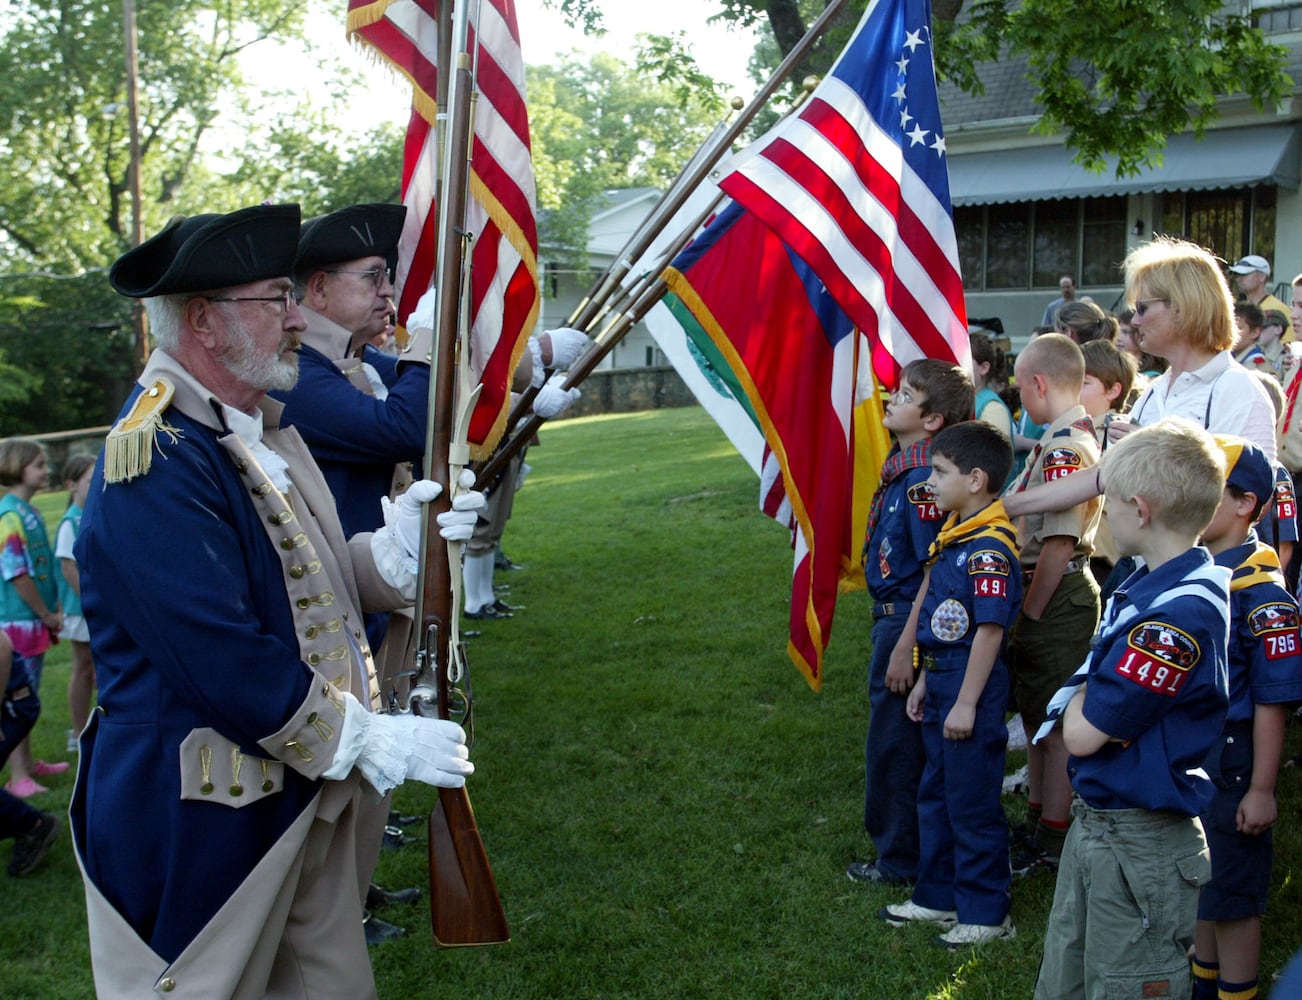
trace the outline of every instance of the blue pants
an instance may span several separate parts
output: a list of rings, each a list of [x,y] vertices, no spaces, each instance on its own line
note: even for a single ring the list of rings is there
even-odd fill
[[[1007,917],[1011,904],[1007,825],[1000,799],[1005,763],[1007,731],[1004,719],[1009,690],[1009,676],[1003,660],[997,661],[978,703],[972,737],[962,741],[943,738],[943,722],[955,703],[964,678],[963,659],[928,671],[922,737],[927,758],[919,792],[920,861],[913,902],[932,909],[957,910],[959,923],[998,925]]]
[[[13,751],[31,731],[39,715],[40,703],[20,657],[15,656],[9,687],[0,704],[0,769],[4,766]],[[0,787],[0,840],[30,831],[40,812]],[[29,692],[17,701],[11,696]]]
[[[920,727],[908,718],[905,712],[907,697],[891,693],[885,686],[885,677],[890,657],[907,621],[907,613],[880,617],[874,623],[871,634],[872,646],[869,670],[870,717],[866,743],[865,828],[870,835],[878,853],[878,870],[886,877],[912,881],[917,875],[919,852],[918,809],[917,795],[925,761]]]

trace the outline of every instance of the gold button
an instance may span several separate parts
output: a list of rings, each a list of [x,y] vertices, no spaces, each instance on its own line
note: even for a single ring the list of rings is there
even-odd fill
[[[151,397],[156,397],[160,394],[159,390],[156,386],[149,389],[147,394]]]
[[[232,797],[237,797],[243,794],[243,785],[238,783],[230,785],[229,792]]]
[[[200,793],[203,795],[209,795],[213,792],[214,788],[213,784],[210,782],[205,782],[200,787]]]
[[[314,724],[318,720],[319,716],[317,712],[311,712],[307,718],[308,725]]]
[[[290,538],[285,538],[280,541],[280,547],[284,550],[291,550],[294,546],[294,541]]]
[[[300,565],[294,565],[289,570],[289,575],[294,579],[301,579],[305,574],[305,568]]]
[[[269,779],[262,782],[261,788],[264,793],[268,793],[272,791],[274,787],[274,783]]]
[[[319,630],[318,626],[314,625],[310,625],[305,630],[305,638],[312,639],[317,635]]]
[[[175,980],[170,977],[165,977],[160,981],[159,986],[160,990],[164,992],[170,992],[174,990],[176,985]]]
[[[308,608],[311,604],[311,599],[307,598],[299,598],[296,603],[299,608],[304,610]]]
[[[319,653],[313,652],[307,656],[307,662],[312,666],[320,665],[321,657]],[[310,718],[308,722],[312,721]]]

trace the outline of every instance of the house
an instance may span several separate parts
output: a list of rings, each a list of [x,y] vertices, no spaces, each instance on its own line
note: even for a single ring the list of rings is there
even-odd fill
[[[1290,52],[1287,69],[1298,89],[1278,106],[1259,113],[1243,96],[1222,101],[1219,118],[1200,141],[1189,133],[1170,137],[1162,165],[1119,180],[1111,170],[1095,174],[1074,163],[1060,136],[1042,136],[1031,131],[1039,116],[1025,61],[1012,58],[980,68],[986,94],[972,97],[948,83],[940,86],[952,200],[969,317],[1000,317],[1015,350],[1023,345],[1049,302],[1057,297],[1060,276],[1073,275],[1079,295],[1088,295],[1107,310],[1123,308],[1120,263],[1130,248],[1158,233],[1184,236],[1210,248],[1229,262],[1253,252],[1272,260],[1282,299],[1289,301],[1288,282],[1302,270],[1302,197],[1299,193],[1299,122],[1302,118],[1302,3],[1252,0],[1257,27]]]
[[[662,196],[657,188],[641,187],[604,191],[603,202],[594,213],[588,227],[588,269],[582,270],[564,266],[549,257],[547,247],[540,247],[540,276],[543,298],[538,329],[545,330],[564,325],[575,309],[610,264],[614,261]],[[606,369],[662,366],[668,364],[644,323],[638,322],[599,365],[598,370]],[[599,332],[605,323],[598,323],[593,332]]]

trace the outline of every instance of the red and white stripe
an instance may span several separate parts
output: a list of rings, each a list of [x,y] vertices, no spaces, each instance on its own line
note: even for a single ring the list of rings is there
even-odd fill
[[[470,355],[471,373],[483,386],[468,434],[475,457],[486,457],[500,437],[509,407],[510,376],[536,323],[540,306],[534,181],[522,59],[514,0],[484,0],[476,6],[480,22],[472,27],[472,52],[478,45],[475,65],[476,101],[467,228],[476,238],[471,258],[472,313]],[[350,0],[348,28],[413,83],[412,113],[404,150],[403,199],[409,210],[400,244],[397,277],[400,319],[408,316],[435,278],[437,241],[434,229],[436,166],[437,0]]]

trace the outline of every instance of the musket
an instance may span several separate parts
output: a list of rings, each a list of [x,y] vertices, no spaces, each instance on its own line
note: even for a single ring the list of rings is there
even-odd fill
[[[613,261],[571,313],[566,325],[587,333],[610,312],[609,299],[619,293],[617,307],[630,300],[639,301],[639,291],[624,288],[625,278],[727,152],[735,141],[836,18],[848,0],[832,0],[801,39],[786,56],[757,93],[730,123],[719,122],[635,231]],[[511,409],[500,446],[477,472],[476,489],[497,481],[510,459],[519,453],[543,420],[526,415],[539,388],[530,386]],[[659,287],[658,295],[645,303],[632,323],[621,323],[619,311],[603,330],[602,336],[611,338],[608,344],[595,344],[588,353],[596,356],[590,365],[586,354],[570,372],[582,367],[583,374],[577,379],[568,376],[564,385],[568,389],[582,381],[665,292],[668,286],[651,278],[640,288]],[[808,79],[798,103],[806,99],[812,90]],[[524,420],[533,430],[519,430],[519,421]]]
[[[447,485],[441,496],[425,510],[417,604],[419,647],[409,707],[413,713],[460,721],[471,739],[470,690],[464,652],[457,638],[457,597],[453,582],[453,560],[459,560],[459,545],[444,543],[438,532],[437,515],[450,509],[458,470],[469,460],[465,434],[475,394],[462,392],[462,294],[468,275],[469,234],[464,230],[470,164],[473,81],[471,56],[467,51],[469,19],[465,0],[456,4],[453,24],[446,1],[440,4],[440,38],[453,37],[452,55],[439,66],[440,92],[447,80],[445,127],[440,150],[441,172],[439,196],[436,341],[431,363],[430,406],[425,455],[427,476]],[[509,932],[494,878],[466,789],[438,788],[438,800],[429,817],[429,878],[433,938],[438,947],[457,947],[508,942]]]

